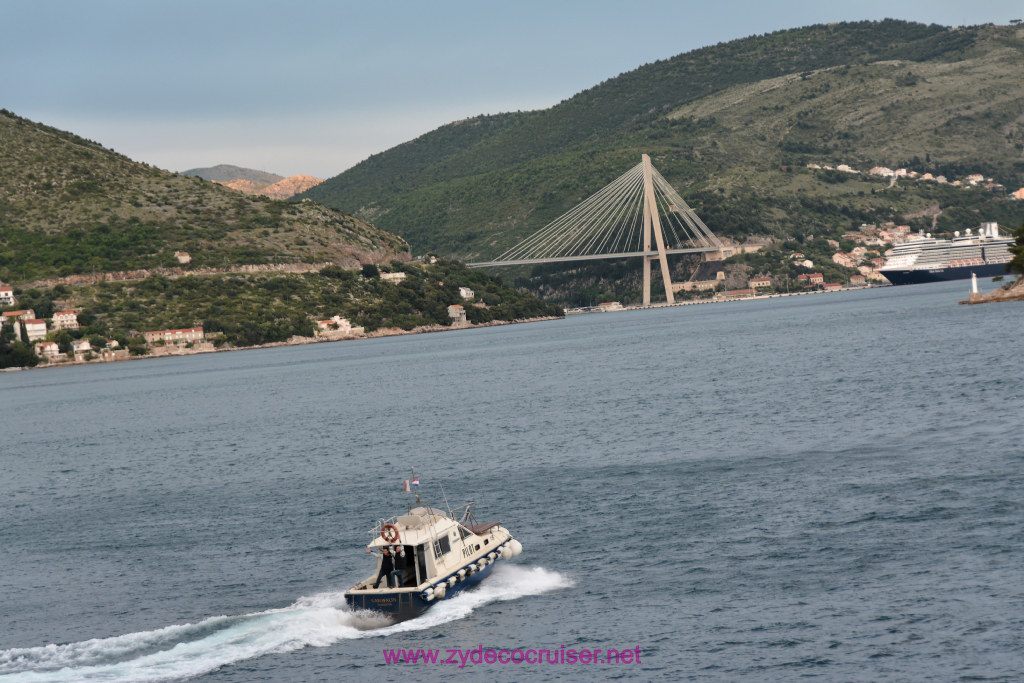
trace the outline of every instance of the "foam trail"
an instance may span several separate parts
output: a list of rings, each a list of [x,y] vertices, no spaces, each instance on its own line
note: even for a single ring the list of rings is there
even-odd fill
[[[381,636],[426,629],[462,618],[484,604],[539,594],[574,585],[566,576],[542,568],[500,564],[481,586],[439,603],[419,618],[392,625],[378,615],[365,612],[352,612],[345,603],[343,592],[327,593],[301,598],[289,607],[233,617],[221,616],[208,618],[196,624],[170,626],[157,630],[67,644],[0,651],[0,683],[83,681],[167,681],[197,676],[227,665],[271,653],[287,652],[307,647],[324,647],[343,640]]]

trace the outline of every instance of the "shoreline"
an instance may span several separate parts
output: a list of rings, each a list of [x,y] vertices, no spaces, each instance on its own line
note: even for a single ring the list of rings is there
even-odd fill
[[[449,326],[437,325],[419,326],[407,331],[396,327],[381,328],[360,336],[291,337],[288,341],[238,347],[190,349],[183,348],[172,353],[149,354],[106,359],[97,359],[85,361],[65,361],[53,363],[41,363],[35,366],[27,366],[3,368],[0,372],[11,372],[86,366],[144,360],[155,360],[188,356],[264,349],[291,346],[366,340],[390,337],[476,329],[525,323],[541,322],[565,319],[559,315],[508,321],[495,321],[479,324],[463,323]]]
[[[679,301],[672,303],[653,303],[649,305],[631,304],[613,308],[601,309],[594,307],[590,309],[566,309],[566,315],[580,315],[594,313],[603,313],[633,310],[644,310],[669,307],[687,306],[747,301],[821,294],[832,294],[840,292],[855,291],[894,286],[890,284],[874,284],[854,287],[845,287],[835,290],[817,290],[767,294],[761,294],[738,297],[709,298],[696,300]]]

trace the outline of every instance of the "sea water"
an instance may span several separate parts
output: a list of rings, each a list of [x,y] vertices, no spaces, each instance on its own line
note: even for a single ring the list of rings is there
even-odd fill
[[[957,306],[968,292],[962,282],[579,316],[557,321],[444,333],[0,374],[0,681],[323,681],[384,679],[441,680],[469,671],[497,680],[587,680],[617,676],[659,680],[1020,680],[1024,675],[1024,462],[1020,349],[1024,303]],[[480,588],[439,604],[419,618],[393,626],[346,609],[343,590],[374,571],[365,548],[374,521],[401,511],[412,501],[401,485],[415,466],[424,499],[439,507],[474,501],[480,521],[501,520],[525,546],[522,556],[499,564]],[[563,663],[440,663],[473,650],[563,653]],[[639,649],[639,662],[564,663],[565,651]],[[439,663],[389,664],[383,651],[440,650]]]

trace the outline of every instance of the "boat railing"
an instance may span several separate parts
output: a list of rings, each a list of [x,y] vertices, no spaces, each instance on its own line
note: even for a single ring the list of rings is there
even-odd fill
[[[471,502],[464,505],[448,510],[447,512],[426,504],[422,504],[433,513],[439,513],[443,516],[447,516],[465,527],[467,518],[471,523],[477,523],[471,511],[472,506],[476,503]],[[387,518],[381,518],[376,521],[374,527],[367,532],[372,536],[378,536],[381,532],[383,526],[387,524],[392,524],[397,525],[400,515],[395,515]],[[433,514],[429,522],[431,529],[434,527]],[[457,514],[461,512],[461,517]]]
[[[367,532],[374,537],[379,536],[384,525],[389,524],[396,524],[397,522],[398,516],[396,515],[389,518],[382,518],[377,520],[374,527]]]

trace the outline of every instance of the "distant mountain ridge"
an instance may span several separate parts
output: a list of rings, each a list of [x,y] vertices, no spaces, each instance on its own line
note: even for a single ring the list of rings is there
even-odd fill
[[[196,176],[211,181],[225,183],[239,179],[251,181],[264,186],[272,184],[284,179],[285,177],[273,173],[225,164],[221,164],[207,168],[196,168],[183,171],[181,175]]]
[[[991,25],[955,28],[889,20],[811,26],[736,40],[657,61],[601,83],[546,110],[481,116],[450,124],[370,158],[300,195],[346,210],[406,238],[417,252],[430,250],[471,260],[491,258],[535,231],[636,164],[644,152],[714,231],[725,237],[768,236],[783,240],[812,234],[836,237],[861,223],[896,221],[929,228],[935,215],[940,229],[964,229],[985,219],[1013,225],[1024,219],[1024,202],[1013,202],[1003,190],[956,190],[927,183],[913,184],[814,172],[807,165],[903,168],[955,177],[978,172],[1012,191],[1024,185],[1024,79],[1024,27]]]

